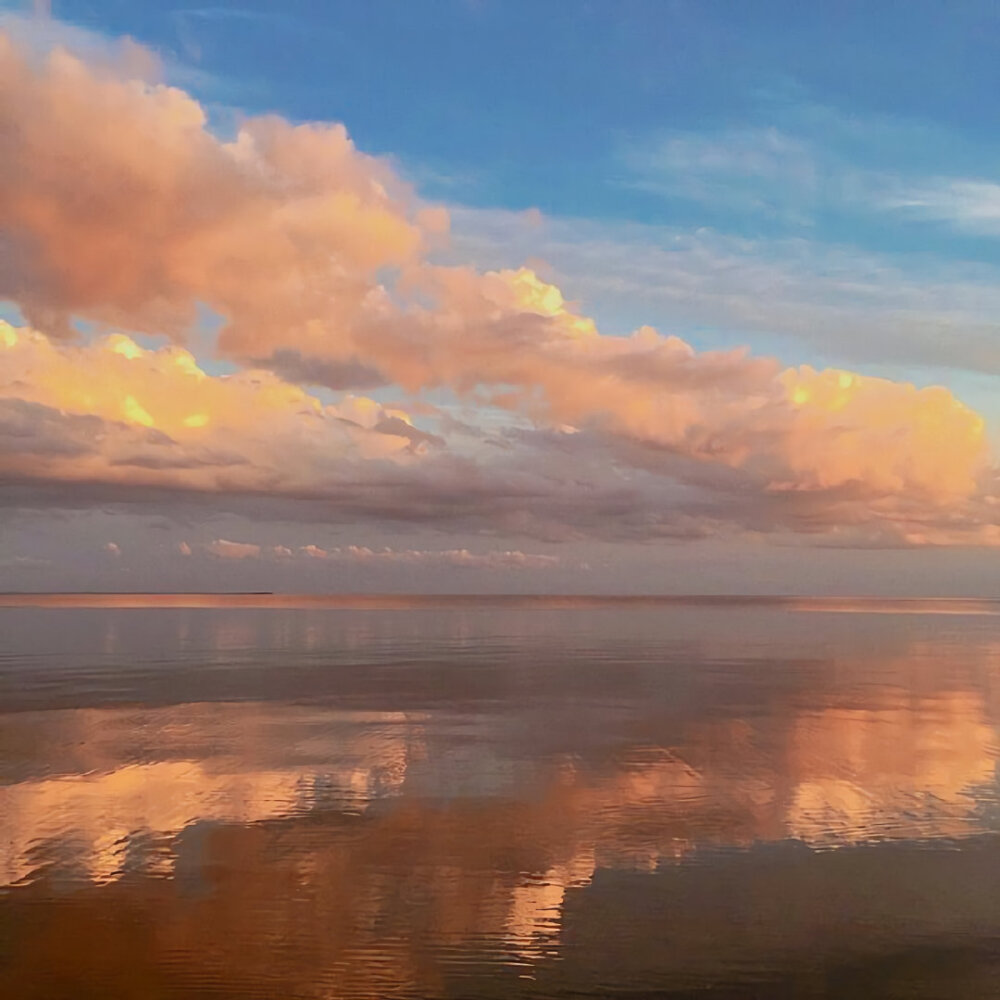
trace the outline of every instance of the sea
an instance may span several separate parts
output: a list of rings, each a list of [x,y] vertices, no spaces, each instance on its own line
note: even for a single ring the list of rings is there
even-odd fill
[[[762,598],[360,597],[189,595],[0,595],[0,997],[21,1000],[337,1000],[382,998],[1000,998],[1000,603],[991,601]]]

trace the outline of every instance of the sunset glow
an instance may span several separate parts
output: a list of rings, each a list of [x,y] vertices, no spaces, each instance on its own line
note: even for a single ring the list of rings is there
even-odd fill
[[[0,0],[0,999],[562,1000],[569,998],[974,998],[1000,996],[1000,192],[996,93],[1000,7],[973,0],[898,3],[660,0]]]
[[[237,517],[240,538],[268,549],[382,547],[425,550],[471,549],[488,564],[489,552],[536,547],[538,555],[582,567],[586,589],[602,585],[581,545],[612,543],[648,577],[658,537],[698,539],[726,538],[736,564],[744,565],[763,541],[806,548],[980,547],[996,543],[998,498],[988,426],[990,420],[924,369],[915,377],[816,364],[786,347],[781,358],[748,346],[698,346],[671,330],[671,310],[657,310],[666,328],[604,329],[587,313],[588,286],[576,278],[570,295],[545,261],[533,256],[486,268],[456,224],[470,209],[428,200],[394,162],[362,152],[339,121],[298,124],[278,114],[235,116],[233,129],[214,125],[212,109],[170,76],[156,53],[133,42],[107,43],[100,59],[55,22],[8,17],[0,30],[0,130],[8,137],[0,179],[0,221],[8,248],[0,292],[13,310],[0,326],[0,473],[11,512],[87,508],[74,495],[80,484],[104,497],[99,531],[129,536],[123,552],[140,559],[151,538],[142,526],[149,513],[196,502],[207,545],[213,516]],[[95,581],[107,574],[80,537],[71,558]],[[2,567],[31,556],[32,538],[5,537]],[[544,245],[545,215],[532,209],[520,224]],[[190,531],[169,541],[173,559]],[[789,590],[807,588],[788,568]],[[594,278],[600,296],[612,273]],[[512,256],[499,244],[485,257]]]

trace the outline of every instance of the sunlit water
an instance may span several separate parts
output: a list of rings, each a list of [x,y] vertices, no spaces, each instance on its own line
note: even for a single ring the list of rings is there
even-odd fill
[[[0,997],[52,1000],[202,998],[547,997],[1000,997],[1000,791],[996,768],[1000,714],[1000,606],[986,602],[445,600],[248,598],[0,599]]]

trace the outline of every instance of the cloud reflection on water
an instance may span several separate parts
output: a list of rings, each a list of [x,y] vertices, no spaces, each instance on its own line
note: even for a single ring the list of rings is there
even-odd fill
[[[231,983],[251,974],[259,950],[286,948],[303,966],[293,971],[269,965],[265,978],[308,996],[371,995],[391,982],[411,983],[415,995],[446,993],[448,969],[495,963],[528,975],[573,952],[590,901],[601,899],[618,877],[664,880],[672,870],[717,871],[722,859],[803,845],[817,859],[828,849],[902,851],[912,845],[977,844],[997,831],[995,672],[1000,644],[987,626],[956,625],[968,641],[917,618],[843,628],[831,618],[769,612],[736,643],[716,627],[730,612],[696,616],[640,610],[632,620],[536,617],[496,609],[480,614],[429,613],[408,619],[310,613],[262,622],[254,611],[235,618],[210,611],[149,624],[161,664],[185,663],[159,704],[142,703],[148,679],[138,667],[117,677],[118,689],[100,686],[141,650],[144,618],[78,619],[93,662],[5,665],[8,676],[35,669],[30,704],[0,716],[0,871],[9,915],[23,905],[47,907],[57,924],[18,931],[20,946],[51,961],[58,921],[109,920],[107,905],[157,922],[150,962],[189,962],[183,975],[204,976],[204,941]],[[100,698],[88,708],[39,708],[40,670],[52,689],[68,684]],[[223,701],[205,700],[199,672],[221,671]],[[786,891],[799,892],[805,871],[792,853]],[[824,657],[800,659],[805,640]],[[256,668],[277,688],[246,678]],[[863,885],[850,906],[868,906]]]

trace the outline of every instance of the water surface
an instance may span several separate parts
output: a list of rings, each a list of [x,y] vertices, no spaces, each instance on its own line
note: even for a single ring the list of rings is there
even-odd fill
[[[8,596],[0,597],[0,997],[41,998],[641,997],[996,997],[1000,992],[1000,816],[997,776],[1000,619],[994,602],[316,598],[242,596]]]

